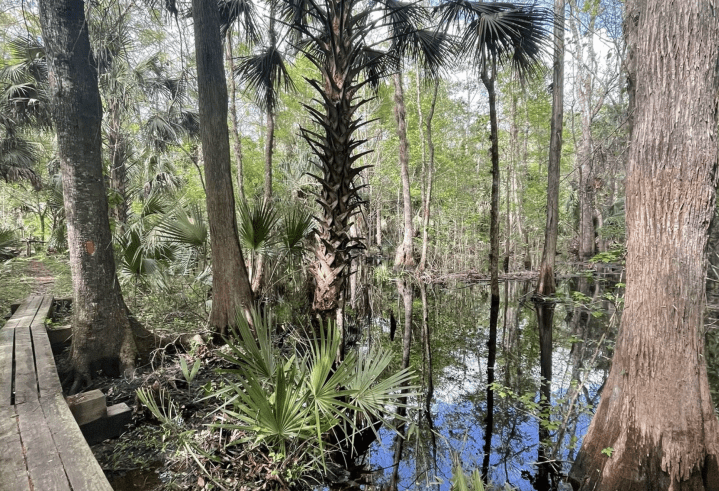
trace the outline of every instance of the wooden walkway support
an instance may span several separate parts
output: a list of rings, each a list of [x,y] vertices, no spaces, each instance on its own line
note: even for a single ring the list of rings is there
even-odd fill
[[[0,332],[0,491],[112,491],[111,487],[88,445],[65,401],[44,323],[52,309],[52,296],[32,296],[24,301]]]

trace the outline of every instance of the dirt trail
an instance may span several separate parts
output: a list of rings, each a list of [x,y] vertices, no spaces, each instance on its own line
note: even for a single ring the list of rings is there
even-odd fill
[[[33,294],[45,294],[52,289],[55,279],[51,271],[41,262],[36,260],[32,260],[29,265],[28,275],[34,278],[34,283],[32,291]]]

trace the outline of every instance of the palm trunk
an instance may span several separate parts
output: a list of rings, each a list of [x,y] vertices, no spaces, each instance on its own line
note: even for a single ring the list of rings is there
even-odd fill
[[[499,163],[498,134],[498,126],[496,108],[496,93],[495,88],[496,64],[493,62],[492,66],[483,71],[481,76],[482,81],[488,92],[488,96],[490,113],[490,142],[491,140],[490,152],[492,172],[492,178],[490,220],[490,253],[489,257],[490,265],[490,282],[492,302],[499,302],[499,290],[498,273],[499,249],[499,182],[500,178]]]
[[[347,42],[352,36],[341,27],[348,26],[349,13],[341,0],[332,0],[328,3],[327,22],[332,28],[328,34],[331,38],[331,45],[337,47],[323,62],[315,60],[322,75],[322,80],[309,80],[310,85],[321,95],[321,110],[306,106],[314,122],[320,129],[321,133],[302,128],[302,136],[307,141],[318,160],[318,165],[322,171],[322,176],[316,176],[321,185],[317,201],[323,210],[317,221],[316,243],[314,248],[316,260],[311,269],[315,282],[313,310],[325,317],[333,317],[346,284],[349,273],[350,251],[364,247],[361,239],[351,237],[349,232],[353,216],[358,212],[361,205],[353,181],[362,169],[351,166],[358,157],[352,154],[358,145],[353,136],[360,121],[353,116],[364,102],[354,103],[354,98],[358,88],[351,73],[353,49]]]
[[[400,70],[393,77],[395,92],[394,97],[395,107],[394,109],[397,126],[397,133],[399,140],[399,160],[402,185],[402,204],[404,223],[404,227],[403,240],[397,249],[394,262],[395,266],[410,267],[415,265],[413,254],[413,239],[414,233],[413,229],[409,172],[409,158],[408,141],[406,131],[406,113],[404,101],[404,94],[402,82],[402,71]]]

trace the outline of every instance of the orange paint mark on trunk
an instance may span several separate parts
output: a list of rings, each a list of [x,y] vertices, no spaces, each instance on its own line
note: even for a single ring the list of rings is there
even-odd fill
[[[95,252],[95,247],[94,242],[90,241],[87,241],[86,244],[86,248],[87,252],[91,255]]]

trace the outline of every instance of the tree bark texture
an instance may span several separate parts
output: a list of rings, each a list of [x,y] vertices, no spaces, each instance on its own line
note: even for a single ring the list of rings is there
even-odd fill
[[[53,119],[57,135],[57,144],[62,176],[73,287],[73,335],[71,351],[71,362],[76,384],[89,381],[94,373],[100,369],[106,374],[116,376],[134,367],[137,350],[128,315],[116,275],[102,167],[102,108],[98,85],[97,69],[90,47],[83,0],[42,0],[39,5],[40,19],[48,60]]]
[[[705,305],[706,251],[708,228],[715,206],[717,151],[717,112],[719,41],[719,26],[712,3],[704,0],[634,0],[627,2],[626,34],[629,51],[629,75],[634,92],[633,121],[626,185],[627,254],[625,308],[623,313],[612,366],[596,413],[570,474],[575,490],[719,490],[719,467],[717,463],[719,428],[711,399],[704,357],[703,313]],[[611,457],[601,453],[606,448],[612,448]]]
[[[564,39],[564,20],[565,0],[554,0],[554,13],[555,17],[554,30],[553,80],[552,85],[553,90],[552,115],[550,133],[550,145],[548,165],[547,204],[547,217],[545,231],[545,239],[538,281],[537,292],[541,295],[550,296],[557,290],[554,275],[558,229],[559,209],[559,190],[563,121]]]
[[[401,69],[393,77],[394,87],[395,91],[394,96],[395,107],[394,108],[395,118],[397,125],[397,133],[399,140],[399,161],[402,186],[402,195],[404,226],[404,230],[403,239],[397,249],[395,257],[394,265],[399,266],[410,267],[415,265],[413,254],[413,239],[414,233],[413,229],[411,200],[409,170],[409,148],[407,136],[406,121],[406,113],[404,99],[404,94]]]
[[[305,105],[319,131],[313,131],[302,128],[302,134],[317,158],[316,166],[321,170],[321,176],[314,176],[322,186],[316,201],[322,208],[321,216],[316,217],[318,226],[315,235],[315,262],[311,270],[315,283],[313,310],[325,317],[331,316],[336,309],[350,272],[350,251],[365,248],[361,238],[352,237],[350,233],[354,215],[358,213],[362,202],[358,195],[354,180],[364,167],[353,167],[354,162],[364,154],[354,152],[364,141],[355,139],[354,133],[361,124],[357,111],[367,100],[355,102],[354,97],[359,87],[356,82],[357,73],[352,70],[354,55],[353,39],[355,23],[346,4],[340,0],[331,0],[327,3],[326,24],[333,27],[328,33],[329,41],[319,46],[326,55],[325,61],[316,64],[321,73],[321,80],[307,80],[321,96],[321,109]]]
[[[227,123],[228,96],[222,57],[218,10],[213,2],[193,0],[192,4],[193,12],[198,81],[198,95],[202,148],[207,191],[206,199],[211,242],[213,279],[213,301],[209,324],[223,335],[228,325],[234,324],[237,311],[241,309],[247,314],[253,299],[252,293],[238,235],[230,162],[229,135]]]

